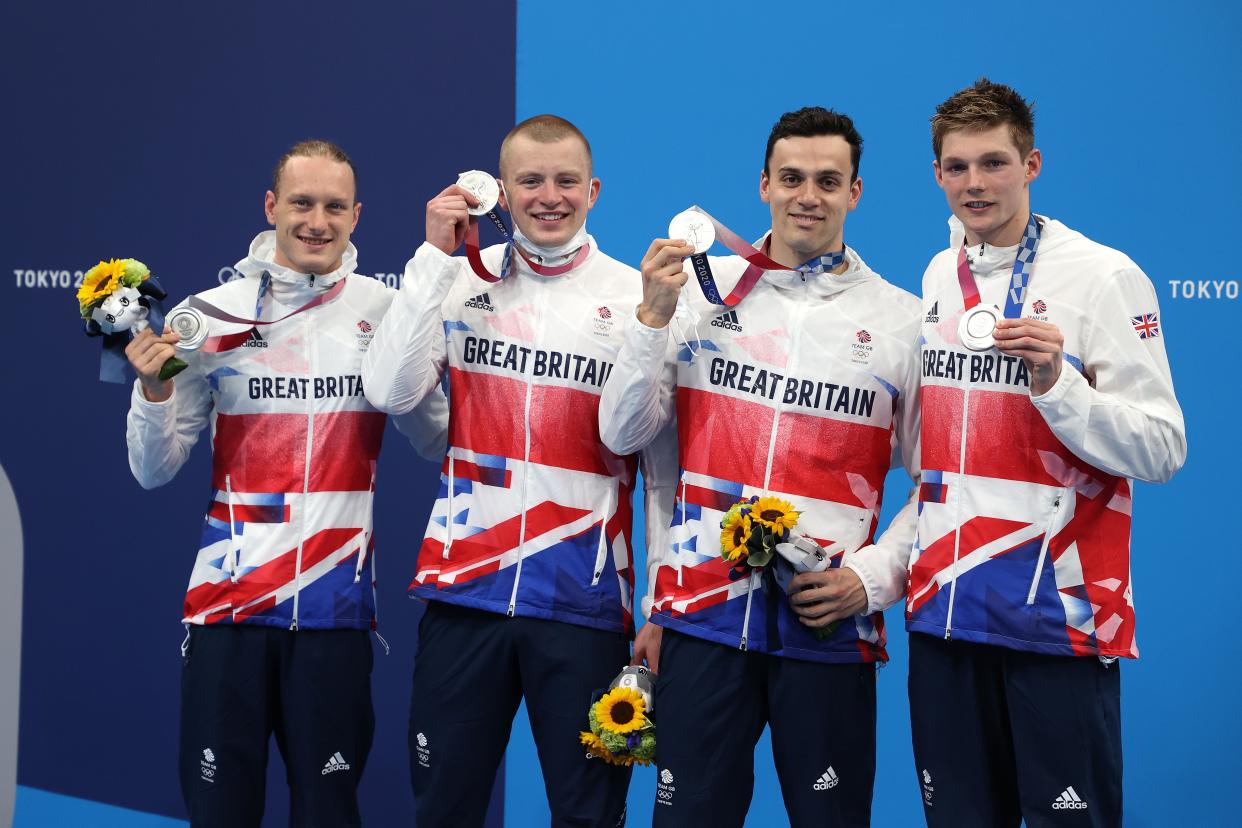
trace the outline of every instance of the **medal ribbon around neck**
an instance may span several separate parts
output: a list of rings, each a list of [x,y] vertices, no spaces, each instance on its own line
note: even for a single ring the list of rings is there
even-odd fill
[[[499,187],[494,178],[481,171],[474,170],[461,173],[457,185],[473,195],[480,202],[477,207],[469,208],[469,218],[465,240],[467,259],[475,274],[489,283],[497,283],[510,275],[512,268],[512,255],[515,250],[533,271],[540,276],[557,276],[568,272],[584,262],[590,251],[590,243],[584,243],[570,260],[558,266],[546,266],[534,261],[514,239],[496,211],[499,193]],[[485,215],[492,223],[505,240],[506,246],[500,274],[493,274],[485,266],[481,257],[478,224],[480,215]]]
[[[248,330],[239,333],[208,337],[198,350],[211,353],[225,352],[239,347],[257,331],[257,327],[276,324],[326,303],[338,296],[345,287],[346,278],[341,278],[336,284],[307,303],[280,318],[268,321],[249,319],[231,314],[203,300],[197,294],[188,298],[187,305],[216,320],[230,323],[243,324],[251,326]],[[255,316],[259,316],[263,297],[270,283],[270,276],[265,272],[261,278],[256,305]]]
[[[1019,317],[1024,304],[1042,228],[1032,212],[1016,255],[1004,312],[1004,318],[1011,319]],[[964,309],[969,310],[980,303],[980,293],[966,254],[966,243],[964,239],[958,255],[957,271],[964,302]]]
[[[697,205],[688,209],[700,214],[710,222],[715,232],[715,237],[731,252],[747,261],[748,265],[737,283],[727,297],[722,298],[709,265],[706,251],[694,254],[690,258],[694,272],[703,293],[710,303],[731,307],[735,306],[750,293],[765,271],[791,271],[815,274],[834,269],[844,261],[844,249],[814,258],[796,268],[791,268],[774,261],[766,253],[756,249]]]

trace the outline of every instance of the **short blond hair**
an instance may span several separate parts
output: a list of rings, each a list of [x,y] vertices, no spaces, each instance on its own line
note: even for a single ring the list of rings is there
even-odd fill
[[[945,136],[950,132],[962,130],[983,131],[1002,125],[1008,125],[1011,138],[1021,157],[1025,159],[1034,147],[1034,106],[1010,86],[995,83],[983,76],[971,86],[957,92],[937,107],[931,122],[933,148],[936,160],[940,159]]]
[[[354,200],[357,201],[357,173],[351,159],[339,146],[330,141],[315,139],[309,139],[297,143],[279,159],[273,171],[272,192],[278,195],[281,178],[285,167],[290,159],[297,157],[321,157],[345,164],[350,168],[354,181]]]
[[[518,136],[525,136],[538,143],[553,143],[571,137],[579,139],[585,149],[588,161],[588,172],[592,165],[592,154],[589,142],[580,130],[566,119],[550,114],[540,114],[524,120],[513,127],[502,141],[499,157],[500,174],[503,178],[507,151],[512,140]]]

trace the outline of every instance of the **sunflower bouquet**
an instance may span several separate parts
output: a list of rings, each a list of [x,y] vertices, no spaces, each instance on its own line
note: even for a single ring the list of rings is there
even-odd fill
[[[130,333],[138,333],[154,324],[161,329],[163,325],[162,300],[168,295],[145,264],[136,258],[102,260],[84,274],[77,296],[80,316],[85,323],[87,336],[104,336],[104,354],[101,366],[101,379],[124,382],[124,345],[128,342]],[[161,367],[160,379],[168,379],[188,366],[184,361],[173,356]]]
[[[753,496],[733,504],[721,520],[721,557],[734,566],[730,576],[735,579],[747,576],[749,569],[763,567],[769,564],[776,552],[776,545],[786,540],[799,519],[800,513],[789,503],[778,498]]]
[[[101,333],[112,334],[135,327],[145,327],[146,309],[138,301],[145,293],[140,289],[151,277],[148,266],[135,259],[113,259],[106,261],[101,261],[85,273],[77,294],[80,315],[83,320],[95,322]]]
[[[626,667],[613,683],[611,687],[592,703],[588,711],[589,731],[580,732],[580,741],[589,753],[611,764],[625,766],[636,764],[648,765],[655,759],[656,745],[655,725],[651,718],[652,696],[650,689],[650,675],[644,667]]]

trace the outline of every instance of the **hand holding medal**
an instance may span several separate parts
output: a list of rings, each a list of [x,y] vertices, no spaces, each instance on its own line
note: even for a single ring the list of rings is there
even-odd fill
[[[590,251],[590,244],[583,244],[569,260],[556,266],[548,266],[534,260],[518,245],[514,244],[511,234],[496,210],[501,192],[498,180],[484,171],[470,170],[460,174],[457,183],[449,187],[428,203],[427,218],[427,241],[450,255],[464,242],[469,264],[477,276],[488,282],[499,282],[509,274],[514,251],[520,256],[534,273],[543,276],[556,276],[568,272],[584,262]],[[482,262],[478,224],[480,216],[486,216],[508,244],[500,273],[492,274]]]

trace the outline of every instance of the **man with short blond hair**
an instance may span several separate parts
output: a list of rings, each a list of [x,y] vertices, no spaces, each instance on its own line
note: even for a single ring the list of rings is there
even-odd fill
[[[476,250],[469,210],[480,200],[454,183],[426,204],[426,239],[407,266],[401,297],[381,326],[363,368],[367,396],[379,409],[398,414],[447,381],[451,411],[449,448],[410,594],[429,602],[419,630],[410,723],[411,771],[419,826],[480,826],[515,712],[524,699],[543,771],[553,825],[616,825],[623,821],[630,771],[593,757],[579,742],[591,700],[629,662],[632,619],[631,498],[637,458],[614,454],[600,442],[596,420],[600,389],[615,363],[628,310],[641,295],[637,272],[605,255],[584,225],[600,191],[587,141],[572,123],[546,114],[517,124],[501,145],[499,204],[513,217],[512,243]],[[660,505],[670,488],[660,465],[673,457],[668,451],[643,457],[649,526],[667,525],[668,508]],[[469,258],[451,256],[465,242]]]
[[[911,557],[906,607],[910,641],[910,698],[915,760],[927,821],[932,826],[1121,825],[1120,659],[1138,657],[1129,558],[1132,479],[1167,481],[1185,461],[1184,421],[1172,387],[1155,291],[1145,274],[1126,256],[1030,210],[1030,187],[1043,168],[1030,105],[1012,88],[983,79],[942,102],[932,120],[935,175],[952,211],[949,248],[933,257],[923,277],[922,370],[922,478],[917,543]]]
[[[291,826],[359,826],[357,789],[371,746],[374,722],[370,685],[375,607],[372,508],[376,463],[387,418],[364,398],[360,379],[362,355],[396,292],[355,272],[357,252],[349,240],[361,212],[353,166],[340,148],[323,140],[297,144],[279,161],[263,207],[274,230],[260,233],[236,269],[241,277],[193,298],[206,315],[208,337],[200,350],[184,356],[190,366],[172,380],[160,379],[160,367],[176,353],[177,335],[144,330],[125,349],[136,375],[127,425],[130,470],[145,489],[165,484],[181,469],[204,427],[211,427],[212,493],[185,599],[180,752],[181,786],[194,828],[258,828],[264,810],[268,742],[274,733],[288,772]],[[434,394],[399,425],[421,444],[442,445],[448,410]]]

